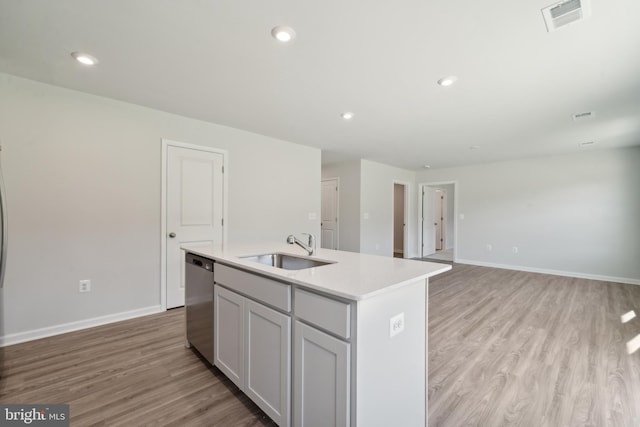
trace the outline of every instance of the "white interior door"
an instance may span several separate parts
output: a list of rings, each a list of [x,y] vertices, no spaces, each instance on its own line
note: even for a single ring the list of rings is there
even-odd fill
[[[224,158],[223,154],[210,151],[167,145],[166,220],[165,238],[166,242],[166,295],[167,309],[184,305],[184,253],[180,249],[181,244],[221,244],[223,236],[223,170]]]
[[[406,187],[404,184],[394,183],[393,208],[393,223],[394,221],[393,230],[393,256],[403,258],[406,256],[405,251],[406,213],[405,209],[406,191]]]
[[[338,249],[338,184],[337,179],[322,180],[321,199],[321,247],[328,249]]]
[[[435,189],[423,185],[422,200],[422,257],[432,254],[436,252],[435,245],[435,220],[434,216],[435,210]]]
[[[435,250],[443,250],[443,223],[444,219],[443,212],[443,202],[444,200],[443,191],[439,189],[435,191],[435,212],[434,216],[435,230]]]

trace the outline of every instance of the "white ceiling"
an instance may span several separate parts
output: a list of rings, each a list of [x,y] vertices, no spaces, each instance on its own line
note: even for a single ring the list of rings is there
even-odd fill
[[[439,167],[577,151],[580,142],[595,141],[593,149],[640,145],[640,0],[592,0],[590,18],[548,34],[540,10],[555,1],[471,0],[325,0],[316,2],[287,0],[0,0],[0,71],[24,77],[242,129],[322,149],[324,162],[353,158],[365,158],[409,169],[419,169],[425,164]],[[298,35],[292,44],[279,44],[269,34],[276,25],[291,25]],[[88,70],[71,59],[71,51],[84,51],[99,58],[99,65]],[[436,85],[438,78],[456,74],[458,83],[447,88]],[[596,118],[575,123],[573,113],[595,110]],[[354,120],[345,123],[339,115],[346,110],[355,112]]]

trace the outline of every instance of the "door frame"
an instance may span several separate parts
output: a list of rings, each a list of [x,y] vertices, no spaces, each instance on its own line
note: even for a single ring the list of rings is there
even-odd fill
[[[161,138],[161,216],[160,239],[161,243],[160,278],[160,296],[161,300],[160,304],[162,310],[167,310],[167,264],[166,260],[167,252],[166,238],[167,232],[167,211],[166,207],[167,199],[167,185],[168,173],[167,169],[168,153],[169,146],[196,150],[220,154],[223,156],[223,217],[225,221],[222,228],[222,243],[227,243],[228,215],[228,179],[226,179],[226,173],[228,170],[228,151],[211,147],[181,142],[164,138]]]
[[[436,193],[440,192],[441,196],[440,207],[440,218],[439,225],[440,223],[441,250],[446,250],[446,239],[448,234],[446,229],[447,225],[447,217],[448,213],[447,206],[447,201],[448,197],[446,189],[441,188],[437,188]],[[436,245],[437,247],[437,240]]]
[[[335,181],[336,187],[336,250],[340,250],[340,243],[339,239],[340,235],[340,177],[330,177],[321,179],[321,184],[326,181]],[[322,187],[321,190],[321,200],[320,221],[322,224]],[[321,232],[320,239],[322,238],[322,227],[321,225],[320,234]],[[323,241],[321,240],[321,245]]]
[[[458,256],[458,220],[459,216],[458,212],[459,186],[457,181],[438,181],[436,182],[424,182],[418,184],[418,246],[420,257],[424,257],[423,250],[423,210],[422,195],[424,187],[436,187],[442,185],[453,185],[454,190],[453,227],[453,262],[457,262]]]
[[[409,237],[408,231],[409,227],[409,188],[411,184],[407,181],[393,180],[392,185],[392,195],[391,199],[393,216],[395,219],[395,184],[402,185],[404,188],[403,225],[403,258],[409,258],[409,247],[408,243]],[[392,257],[395,249],[393,242],[394,230],[394,221],[392,221]]]

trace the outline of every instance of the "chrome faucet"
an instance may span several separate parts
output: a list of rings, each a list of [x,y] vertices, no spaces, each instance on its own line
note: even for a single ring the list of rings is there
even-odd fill
[[[314,254],[316,248],[315,237],[313,234],[305,233],[301,233],[308,236],[308,244],[305,245],[302,241],[298,239],[293,235],[289,235],[287,238],[287,244],[296,244],[298,245],[308,252],[309,257]]]

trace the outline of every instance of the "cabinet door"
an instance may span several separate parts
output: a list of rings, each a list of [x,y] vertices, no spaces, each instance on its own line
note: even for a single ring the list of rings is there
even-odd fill
[[[214,326],[214,354],[215,352],[214,364],[232,381],[242,390],[244,383],[244,307],[245,299],[241,296],[216,285],[214,288],[214,315],[215,319]]]
[[[296,320],[295,324],[294,395],[294,425],[300,427],[349,426],[350,422],[350,344],[337,339],[304,324]]]
[[[290,389],[291,349],[290,344],[291,318],[250,300],[245,300],[245,393],[268,415],[281,427],[290,426]]]

